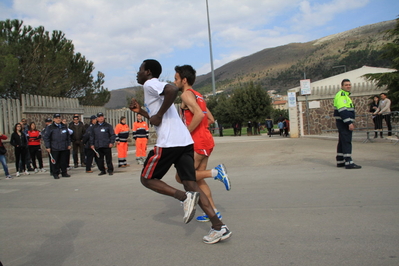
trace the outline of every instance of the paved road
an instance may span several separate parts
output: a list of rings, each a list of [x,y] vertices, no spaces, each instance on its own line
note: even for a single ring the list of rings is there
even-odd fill
[[[250,136],[215,138],[217,145],[210,160],[210,167],[224,161],[232,181],[232,191],[226,192],[222,183],[209,180],[216,204],[233,233],[229,240],[213,245],[202,244],[202,237],[209,231],[209,224],[193,221],[187,225],[182,223],[182,208],[178,201],[155,193],[143,187],[139,181],[140,166],[134,165],[124,170],[117,170],[113,176],[97,176],[98,170],[93,174],[85,174],[83,168],[70,170],[71,178],[52,179],[46,172],[5,181],[3,172],[0,176],[0,259],[5,266],[55,266],[206,265],[340,265],[399,265],[399,146],[387,142],[369,143],[354,142],[353,159],[364,168],[360,170],[337,169],[334,165],[336,141],[316,138],[291,139],[278,137]],[[174,180],[174,169],[171,169],[164,180],[178,187]],[[134,155],[130,154],[128,160],[133,163]]]

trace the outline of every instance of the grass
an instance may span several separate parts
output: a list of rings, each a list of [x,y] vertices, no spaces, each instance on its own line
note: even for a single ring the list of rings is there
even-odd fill
[[[223,130],[223,136],[234,136],[234,132],[233,128],[228,128]],[[242,127],[241,135],[247,135],[247,128]],[[214,131],[216,132],[212,135],[215,137],[219,137],[219,135],[217,131]],[[261,134],[267,132],[267,130],[260,130]]]

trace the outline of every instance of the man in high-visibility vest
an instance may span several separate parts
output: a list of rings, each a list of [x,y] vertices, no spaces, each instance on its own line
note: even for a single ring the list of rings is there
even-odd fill
[[[362,167],[353,163],[351,155],[352,149],[352,133],[355,127],[354,125],[355,117],[355,110],[354,106],[350,97],[351,83],[349,79],[344,79],[341,83],[341,89],[336,95],[334,99],[334,108],[335,106],[334,115],[336,122],[337,127],[339,134],[339,139],[337,147],[337,154],[336,159],[337,163],[337,167],[344,167],[347,169],[359,169]]]

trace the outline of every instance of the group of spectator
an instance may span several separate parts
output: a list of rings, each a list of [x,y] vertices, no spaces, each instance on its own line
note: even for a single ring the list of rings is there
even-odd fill
[[[286,118],[282,117],[282,115],[280,115],[279,119],[276,121],[278,121],[277,125],[279,130],[279,135],[284,137],[288,137],[289,131],[289,125],[290,127],[289,120]],[[268,117],[265,122],[265,128],[267,128],[269,137],[271,137],[274,130],[274,126],[273,121],[270,117]]]
[[[129,126],[126,125],[126,118],[122,117],[119,124],[114,128],[105,121],[104,113],[99,113],[90,117],[90,123],[85,125],[80,119],[79,114],[74,114],[73,119],[68,125],[66,119],[61,119],[61,114],[54,114],[53,119],[49,118],[45,119],[46,126],[41,131],[37,129],[35,122],[31,122],[28,126],[27,121],[24,117],[20,123],[15,124],[13,132],[10,139],[10,143],[14,148],[16,175],[18,178],[21,174],[28,175],[30,171],[39,172],[47,172],[44,168],[41,148],[42,140],[49,156],[50,175],[59,180],[59,174],[63,177],[71,177],[68,173],[70,158],[70,151],[73,150],[73,160],[75,169],[79,167],[79,162],[82,167],[86,167],[86,173],[92,173],[93,159],[96,163],[100,171],[99,175],[104,175],[108,172],[109,175],[113,175],[114,169],[112,161],[112,148],[116,142],[118,154],[118,167],[125,167],[129,166],[126,161],[128,147],[127,142],[129,135]],[[138,121],[134,123],[133,130],[133,137],[136,141],[136,159],[139,164],[143,164],[146,154],[146,150],[148,135],[148,124],[138,116]],[[9,138],[0,132],[0,159],[7,179],[12,179],[8,169],[5,155],[7,151],[1,141]]]
[[[370,105],[370,110],[369,110],[372,115],[372,117],[374,124],[375,133],[374,138],[378,138],[378,130],[382,139],[383,137],[383,131],[382,123],[383,125],[383,120],[385,120],[388,131],[388,136],[392,136],[391,115],[391,108],[390,110],[391,102],[389,98],[388,100],[386,93],[382,93],[379,95],[375,95],[374,94],[372,103]]]

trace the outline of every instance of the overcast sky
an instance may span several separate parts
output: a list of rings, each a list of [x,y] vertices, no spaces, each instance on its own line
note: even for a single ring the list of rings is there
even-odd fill
[[[94,77],[99,70],[105,74],[105,86],[110,90],[136,85],[136,73],[142,61],[149,58],[157,59],[163,66],[162,79],[173,80],[175,65],[191,64],[197,71],[197,75],[210,72],[210,65],[206,5],[206,0],[154,0],[150,1],[114,0],[0,0],[0,20],[11,19],[23,20],[25,24],[33,27],[44,26],[47,31],[60,30],[66,34],[66,38],[72,40],[75,46],[75,51],[85,55],[87,59],[94,62],[95,68]],[[212,0],[208,0],[212,35],[214,65],[215,69],[231,61],[264,49],[294,42],[305,42],[361,26],[397,18],[399,14],[399,0]]]

